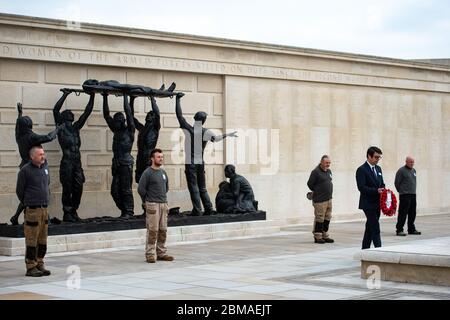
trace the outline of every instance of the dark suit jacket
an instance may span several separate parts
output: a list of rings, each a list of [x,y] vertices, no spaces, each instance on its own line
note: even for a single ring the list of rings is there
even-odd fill
[[[381,167],[375,165],[375,169],[377,173],[377,177],[376,179],[368,163],[366,162],[358,168],[356,172],[356,178],[358,190],[360,191],[359,209],[361,209],[365,211],[368,210],[380,211],[380,196],[378,192],[378,188],[384,188],[385,186],[383,178],[382,173]]]

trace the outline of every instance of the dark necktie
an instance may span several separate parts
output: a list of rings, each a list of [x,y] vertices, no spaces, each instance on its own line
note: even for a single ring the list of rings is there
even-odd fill
[[[376,180],[377,180],[377,174],[375,168],[376,167],[372,167],[372,170]]]

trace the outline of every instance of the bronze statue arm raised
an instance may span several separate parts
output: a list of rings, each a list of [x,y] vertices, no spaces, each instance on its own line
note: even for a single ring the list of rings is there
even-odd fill
[[[193,127],[191,127],[183,116],[181,108],[180,100],[184,95],[184,93],[179,92],[176,96],[176,114],[178,121],[180,125],[180,128],[185,129],[190,129]]]
[[[154,96],[151,96],[150,98],[151,102],[152,110],[155,116],[156,120],[154,124],[155,127],[158,131],[161,127],[160,116],[160,111],[158,106],[156,102],[156,100]]]
[[[150,97],[152,109],[154,113],[157,117],[160,117],[160,111],[158,106],[156,102],[156,100],[154,96],[152,96]]]
[[[19,122],[21,117],[23,116],[22,103],[18,102],[17,105],[18,116],[16,122],[15,128],[16,140],[19,135]]]
[[[103,100],[103,114],[104,118],[106,121],[110,130],[114,132],[115,130],[114,122],[112,117],[110,116],[110,112],[108,102],[108,94],[104,92],[103,94],[102,92]]]
[[[127,128],[133,135],[135,131],[134,117],[133,117],[130,105],[128,101],[128,97],[125,93],[124,96],[124,111],[126,115]]]
[[[85,124],[90,114],[92,113],[94,104],[95,93],[90,93],[90,98],[88,103],[86,106],[85,110],[77,122],[75,122],[74,126],[75,126],[79,129],[81,129]]]
[[[60,90],[64,93],[63,94],[61,97],[56,103],[54,107],[53,112],[55,123],[57,125],[61,124],[63,123],[63,119],[61,115],[60,111],[66,99],[71,92],[67,89],[62,89]]]
[[[144,128],[144,126],[134,115],[134,103],[136,96],[130,96],[130,105],[131,113],[133,117],[134,124],[136,129],[139,131]]]
[[[18,118],[19,118],[23,116],[23,112],[22,103],[18,102],[17,104]]]
[[[29,141],[32,146],[43,144],[51,141],[55,139],[59,130],[59,126],[56,129],[52,131],[45,135],[35,134],[37,133],[31,132],[31,133],[29,137]],[[20,101],[17,105],[18,117],[16,121],[15,132],[16,136],[16,140],[21,135],[19,125],[19,121],[20,123],[22,116],[23,118],[23,107]],[[31,130],[31,126],[32,120],[27,117],[29,119],[30,123],[30,132]]]

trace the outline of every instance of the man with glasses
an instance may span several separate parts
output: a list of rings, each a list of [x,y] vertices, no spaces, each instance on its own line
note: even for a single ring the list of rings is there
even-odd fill
[[[360,192],[359,209],[363,210],[367,219],[365,226],[365,231],[362,243],[362,249],[369,249],[373,241],[375,247],[381,247],[381,241],[379,220],[380,216],[380,196],[383,191],[385,186],[382,174],[382,171],[378,163],[382,156],[382,152],[378,147],[372,146],[368,148],[366,155],[367,161],[357,169],[356,174],[357,187]]]

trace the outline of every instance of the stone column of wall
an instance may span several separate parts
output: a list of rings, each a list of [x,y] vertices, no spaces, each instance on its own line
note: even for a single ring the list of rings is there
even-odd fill
[[[177,89],[186,93],[182,101],[183,111],[188,122],[193,122],[193,114],[201,109],[209,114],[206,126],[220,133],[223,127],[222,110],[223,88],[221,76],[133,69],[25,61],[19,61],[11,59],[0,59],[0,136],[2,140],[0,147],[0,222],[7,221],[19,203],[14,192],[20,158],[15,140],[16,102],[23,102],[24,114],[32,117],[34,124],[33,130],[38,133],[47,133],[54,129],[52,109],[61,94],[59,89],[65,87],[79,88],[85,79],[107,80],[112,79],[125,83],[139,84],[152,87],[159,87],[163,82],[168,86],[172,81],[177,83]],[[79,213],[82,218],[106,215],[116,216],[120,214],[109,193],[111,180],[112,134],[102,117],[102,97],[96,94],[94,110],[81,132],[82,147],[81,145],[82,161],[86,177],[83,196]],[[157,99],[161,112],[162,127],[158,144],[166,154],[166,170],[169,176],[171,190],[169,197],[171,206],[181,206],[183,210],[191,210],[184,174],[184,165],[171,155],[177,144],[183,145],[183,140],[171,141],[176,135],[183,136],[175,115],[175,99]],[[50,215],[62,218],[61,193],[61,186],[59,182],[59,165],[61,154],[58,142],[56,140],[45,145],[50,167],[51,181],[51,198]],[[223,180],[223,148],[220,144],[208,148],[206,159],[210,164],[207,169],[207,185],[214,200],[218,184]],[[71,94],[63,107],[74,110],[76,121],[88,102],[88,96]],[[145,122],[145,115],[151,108],[150,100],[143,98],[137,98],[135,107],[136,115],[141,122]],[[112,113],[123,110],[122,98],[111,96],[109,102]],[[135,212],[140,213],[140,199],[135,191]],[[136,157],[137,131],[132,155]],[[179,154],[180,159],[184,159],[183,154]]]

